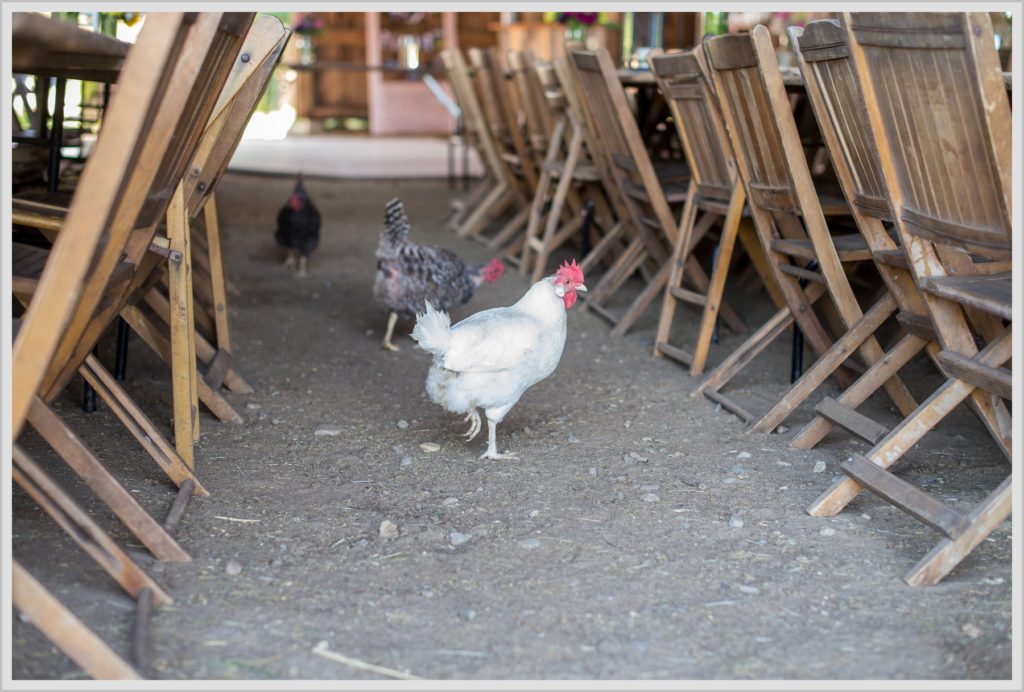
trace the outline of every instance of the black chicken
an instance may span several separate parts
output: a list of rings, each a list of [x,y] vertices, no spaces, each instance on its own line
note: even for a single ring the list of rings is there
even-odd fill
[[[385,222],[377,250],[377,267],[374,295],[378,303],[390,312],[382,347],[394,351],[400,350],[390,340],[399,315],[410,319],[423,312],[427,301],[438,310],[447,310],[467,303],[481,283],[494,283],[504,273],[504,265],[497,257],[484,265],[469,265],[449,250],[435,246],[413,244],[407,240],[410,227],[401,201],[393,199],[386,203]]]
[[[321,225],[321,215],[309,197],[304,187],[302,174],[300,174],[287,204],[280,209],[277,218],[277,229],[275,233],[275,240],[286,252],[284,266],[294,267],[297,259],[299,276],[305,276],[308,258],[318,245]]]

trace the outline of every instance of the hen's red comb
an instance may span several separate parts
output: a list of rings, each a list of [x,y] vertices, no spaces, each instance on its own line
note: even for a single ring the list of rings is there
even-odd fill
[[[556,272],[556,279],[566,279],[572,282],[573,286],[584,283],[583,272],[574,258],[571,263],[567,261],[562,264]]]

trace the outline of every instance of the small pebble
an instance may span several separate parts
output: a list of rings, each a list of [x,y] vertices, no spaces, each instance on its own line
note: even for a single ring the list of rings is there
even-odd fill
[[[871,520],[871,515],[867,513],[863,513],[859,516],[866,521]]]
[[[655,491],[659,489],[659,483],[653,483],[651,484],[644,484],[640,486],[640,490],[645,491]]]
[[[982,630],[976,626],[970,623],[966,623],[968,624],[963,625],[962,630],[966,635],[973,639],[977,638],[982,634]]]
[[[814,466],[812,470],[815,473],[821,473],[825,471],[827,467],[824,461],[818,460],[820,461],[815,462]]]
[[[738,481],[735,477],[728,477],[724,479],[723,478],[723,483],[726,484],[734,484]]]
[[[517,546],[525,550],[533,550],[541,546],[541,541],[536,538],[529,538],[518,541]]]
[[[436,443],[430,442],[425,442],[420,444],[420,448],[424,451],[429,452],[436,452],[440,450],[440,445]]]
[[[403,466],[407,466],[412,464],[412,458],[407,456],[401,459],[401,465]]]
[[[476,619],[477,615],[476,611],[472,609],[467,609],[465,610],[459,611],[458,616],[462,620],[470,622]]]
[[[396,426],[400,429],[406,429],[410,426],[409,425],[408,421],[401,419],[397,421]]]
[[[529,517],[534,518],[538,516],[540,511],[535,509],[529,512]]]
[[[831,536],[835,535],[836,531],[834,528],[829,527],[825,527],[820,530],[820,535],[825,536]]]
[[[573,434],[569,433],[567,440],[570,443],[577,443],[581,440]]]
[[[449,539],[450,543],[454,546],[458,546],[466,543],[471,539],[471,535],[461,533],[457,531],[451,531],[449,535]]]
[[[282,419],[276,417],[271,419],[271,423],[274,425],[279,425],[284,422],[283,421]]]
[[[229,576],[236,576],[240,574],[242,570],[242,565],[238,562],[234,560],[227,561],[225,568],[225,573]]]
[[[398,526],[390,520],[384,520],[380,523],[379,530],[379,536],[385,539],[391,539],[396,538],[399,534]]]
[[[788,427],[784,425],[780,425],[773,431],[777,434],[783,434],[789,431]]]
[[[317,428],[314,433],[315,436],[336,436],[340,435],[342,431],[339,427],[330,425],[324,425]]]
[[[729,520],[729,526],[733,528],[742,528],[744,525],[744,520],[738,515],[732,515]]]
[[[257,403],[249,402],[246,406],[248,410],[257,410],[261,409],[261,405]]]
[[[760,590],[755,587],[747,585],[739,585],[738,588],[741,592],[748,594],[759,594]]]
[[[650,503],[659,502],[660,498],[657,494],[653,493],[647,493],[642,497],[643,501]]]
[[[739,465],[734,465],[729,472],[737,475],[741,475],[746,473],[746,469]]]
[[[590,467],[588,472],[590,476],[595,477],[597,476],[597,471],[596,467]]]
[[[739,459],[743,459],[750,458],[753,456],[749,453],[750,452],[742,451],[737,454],[736,458]]]
[[[459,501],[456,497],[448,497],[442,501],[442,506],[447,507],[451,507],[457,505]]]

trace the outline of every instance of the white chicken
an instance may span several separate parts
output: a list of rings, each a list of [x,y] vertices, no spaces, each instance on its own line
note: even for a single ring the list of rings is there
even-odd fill
[[[419,314],[412,335],[421,348],[434,355],[434,360],[426,381],[426,390],[431,401],[454,413],[465,414],[470,427],[466,434],[467,441],[472,440],[482,428],[478,409],[483,407],[488,423],[488,448],[480,458],[496,459],[517,458],[512,454],[499,454],[496,445],[496,427],[529,387],[549,376],[557,367],[566,339],[566,311],[577,301],[577,293],[586,291],[582,270],[574,261],[562,265],[555,274],[535,283],[520,300],[511,306],[480,311],[451,327],[448,313],[437,311],[428,301],[425,313]]]

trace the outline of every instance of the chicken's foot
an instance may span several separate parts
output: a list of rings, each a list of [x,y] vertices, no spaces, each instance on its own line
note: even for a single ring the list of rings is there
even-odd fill
[[[298,277],[307,277],[307,267],[308,257],[303,255],[299,255],[298,262]]]
[[[464,421],[471,423],[469,430],[464,435],[467,442],[475,438],[482,428],[481,418],[479,412],[475,409],[468,413]]]
[[[294,268],[296,266],[297,260],[296,252],[292,249],[287,249],[285,252],[285,256],[281,266],[290,269]]]
[[[488,448],[486,452],[478,458],[481,460],[486,459],[500,460],[507,459],[519,459],[516,455],[511,453],[499,454],[496,447],[496,423],[488,418]]]
[[[382,344],[382,348],[395,352],[400,351],[400,347],[392,343],[391,340],[394,328],[397,322],[398,316],[396,312],[392,311],[389,315],[388,322]]]

